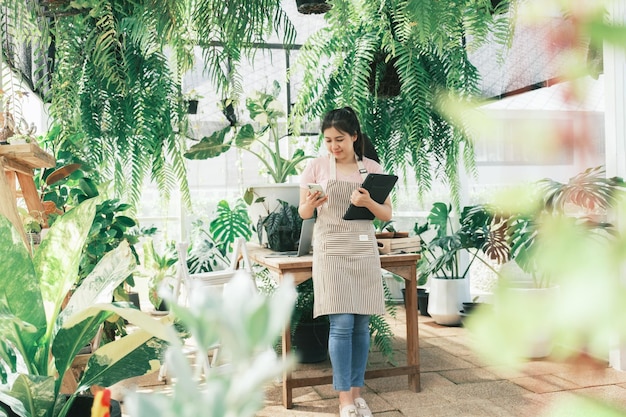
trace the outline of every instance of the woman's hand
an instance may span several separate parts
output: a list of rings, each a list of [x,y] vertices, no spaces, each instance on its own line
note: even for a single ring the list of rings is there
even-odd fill
[[[309,191],[306,196],[306,204],[307,204],[312,207],[315,208],[319,207],[329,200],[327,195],[326,195],[322,197],[322,193],[319,191],[312,191],[314,192]]]
[[[315,209],[319,207],[328,201],[328,195],[320,198],[321,194],[319,191],[312,192],[305,188],[301,188],[300,195],[300,200],[298,208],[298,212],[302,219],[307,219],[313,217]]]
[[[392,214],[391,200],[388,196],[382,205],[372,199],[370,193],[364,188],[360,187],[351,194],[350,202],[357,207],[365,207],[373,213],[375,217],[383,221],[387,221],[391,220]]]
[[[371,197],[369,191],[364,188],[360,187],[352,192],[350,199],[350,203],[358,207],[366,207],[370,206],[373,201]]]

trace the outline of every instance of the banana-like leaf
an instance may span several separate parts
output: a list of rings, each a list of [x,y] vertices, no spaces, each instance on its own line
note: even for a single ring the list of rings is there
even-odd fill
[[[3,244],[2,256],[0,256],[0,332],[4,341],[10,341],[15,348],[21,352],[28,368],[32,366],[31,358],[34,358],[39,339],[44,335],[46,327],[46,320],[41,293],[36,273],[30,256],[19,234],[10,221],[5,216],[0,216],[0,240]],[[14,353],[8,351],[8,345],[2,343],[0,358],[11,357]]]
[[[166,340],[170,340],[171,336],[167,329],[172,323],[172,318],[166,316],[158,320],[156,320],[148,314],[137,309],[124,307],[114,304],[96,304],[75,314],[64,323],[64,328],[69,328],[76,325],[90,317],[98,314],[102,311],[108,311],[118,315],[131,323],[144,330],[149,332],[152,336]]]
[[[23,417],[46,417],[48,410],[52,409],[55,401],[54,390],[54,378],[41,376],[20,374],[15,376],[9,383],[10,389],[4,392],[0,392],[0,402],[9,406],[13,412]]]
[[[60,328],[55,337],[52,346],[52,354],[55,359],[55,364],[59,377],[56,381],[57,388],[60,388],[63,377],[82,348],[86,346],[95,336],[103,322],[114,313],[107,311],[100,311],[99,313],[91,316],[72,327],[68,328]]]
[[[122,241],[115,249],[107,253],[100,261],[92,271],[83,281],[73,294],[68,304],[59,316],[58,325],[62,326],[65,321],[71,316],[77,312],[93,305],[107,303],[111,302],[115,288],[121,283],[134,271],[136,264],[134,256],[127,241]]]
[[[254,130],[253,126],[250,124],[246,124],[241,126],[236,135],[234,141],[235,145],[240,148],[247,148],[260,136]]]
[[[230,148],[230,141],[226,141],[226,135],[232,130],[231,126],[227,126],[226,128],[215,132],[207,137],[203,137],[200,142],[192,146],[188,151],[184,153],[185,158],[192,159],[207,159],[215,157],[229,150]]]
[[[90,199],[77,206],[60,217],[50,228],[48,233],[35,253],[33,261],[40,284],[41,292],[48,321],[48,334],[52,333],[50,327],[54,324],[63,299],[76,281],[78,276],[78,269],[81,255],[87,236],[95,215],[97,199]]]
[[[92,385],[109,386],[128,378],[149,374],[159,369],[160,363],[158,358],[162,357],[168,345],[163,339],[155,338],[148,332],[144,330],[139,330],[129,335],[103,346],[94,353],[89,360],[82,378],[79,382],[79,390],[86,389]]]

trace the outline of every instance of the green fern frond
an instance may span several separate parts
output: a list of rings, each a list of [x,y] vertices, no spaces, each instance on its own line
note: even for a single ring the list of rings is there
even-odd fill
[[[372,315],[370,318],[370,325],[369,323],[370,334],[373,344],[391,364],[395,365],[393,345],[394,335],[392,329],[383,316],[379,315]]]
[[[470,99],[478,94],[478,75],[476,69],[468,60],[466,46],[468,33],[472,35],[472,46],[479,45],[492,37],[497,37],[502,41],[510,37],[505,24],[509,20],[504,17],[492,15],[490,0],[463,0],[451,3],[434,0],[379,1],[374,8],[372,2],[347,2],[331,0],[333,7],[326,15],[327,26],[309,38],[297,56],[294,72],[302,73],[302,83],[294,108],[293,122],[318,119],[327,111],[335,107],[350,105],[357,111],[363,126],[363,130],[372,140],[387,171],[404,171],[408,165],[414,172],[420,195],[429,190],[433,181],[439,179],[449,182],[454,201],[458,201],[459,177],[457,165],[461,159],[470,161],[472,146],[461,146],[468,141],[465,129],[452,126],[439,113],[437,108],[438,94],[446,90],[463,99]],[[398,97],[382,97],[375,88],[381,85],[386,64],[390,64],[397,73],[400,86]],[[320,78],[320,67],[326,76]]]

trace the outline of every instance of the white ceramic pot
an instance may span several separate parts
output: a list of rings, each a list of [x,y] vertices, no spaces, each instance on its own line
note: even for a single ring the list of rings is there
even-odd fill
[[[438,325],[455,326],[461,324],[461,311],[463,307],[462,303],[470,300],[469,290],[466,279],[447,279],[435,277],[430,279],[430,287],[428,305],[428,312]]]
[[[506,302],[508,308],[514,307],[519,312],[524,307],[533,309],[533,314],[550,314],[552,304],[556,302],[559,292],[559,287],[555,286],[544,288],[537,288],[528,283],[516,283],[516,286],[507,289]],[[524,336],[523,343],[525,347],[524,357],[531,359],[543,358],[549,356],[553,348],[553,336],[551,328],[539,328],[535,327],[529,331],[524,331],[520,330]],[[501,307],[496,303],[496,311]]]

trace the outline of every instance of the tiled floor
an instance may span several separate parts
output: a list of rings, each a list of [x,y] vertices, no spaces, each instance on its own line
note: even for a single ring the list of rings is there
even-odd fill
[[[415,393],[407,390],[407,376],[383,378],[367,380],[364,395],[376,417],[426,416],[431,417],[453,416],[458,417],[513,417],[550,415],[550,406],[562,399],[575,395],[591,396],[622,408],[626,416],[626,374],[604,366],[594,368],[577,364],[565,364],[552,362],[548,359],[530,361],[517,371],[502,367],[485,365],[469,347],[469,334],[463,327],[446,327],[437,325],[430,317],[419,316],[420,357],[421,373],[421,392]],[[337,396],[330,385],[294,389],[294,408],[287,410],[282,405],[280,380],[268,387],[265,407],[258,413],[258,417],[284,417],[336,416],[338,408]],[[404,357],[405,333],[404,309],[399,305],[397,319],[390,319],[396,335],[397,361],[401,365]],[[317,365],[308,365],[303,372],[313,373],[331,369],[328,361]],[[372,354],[371,360],[374,367],[379,356]]]

